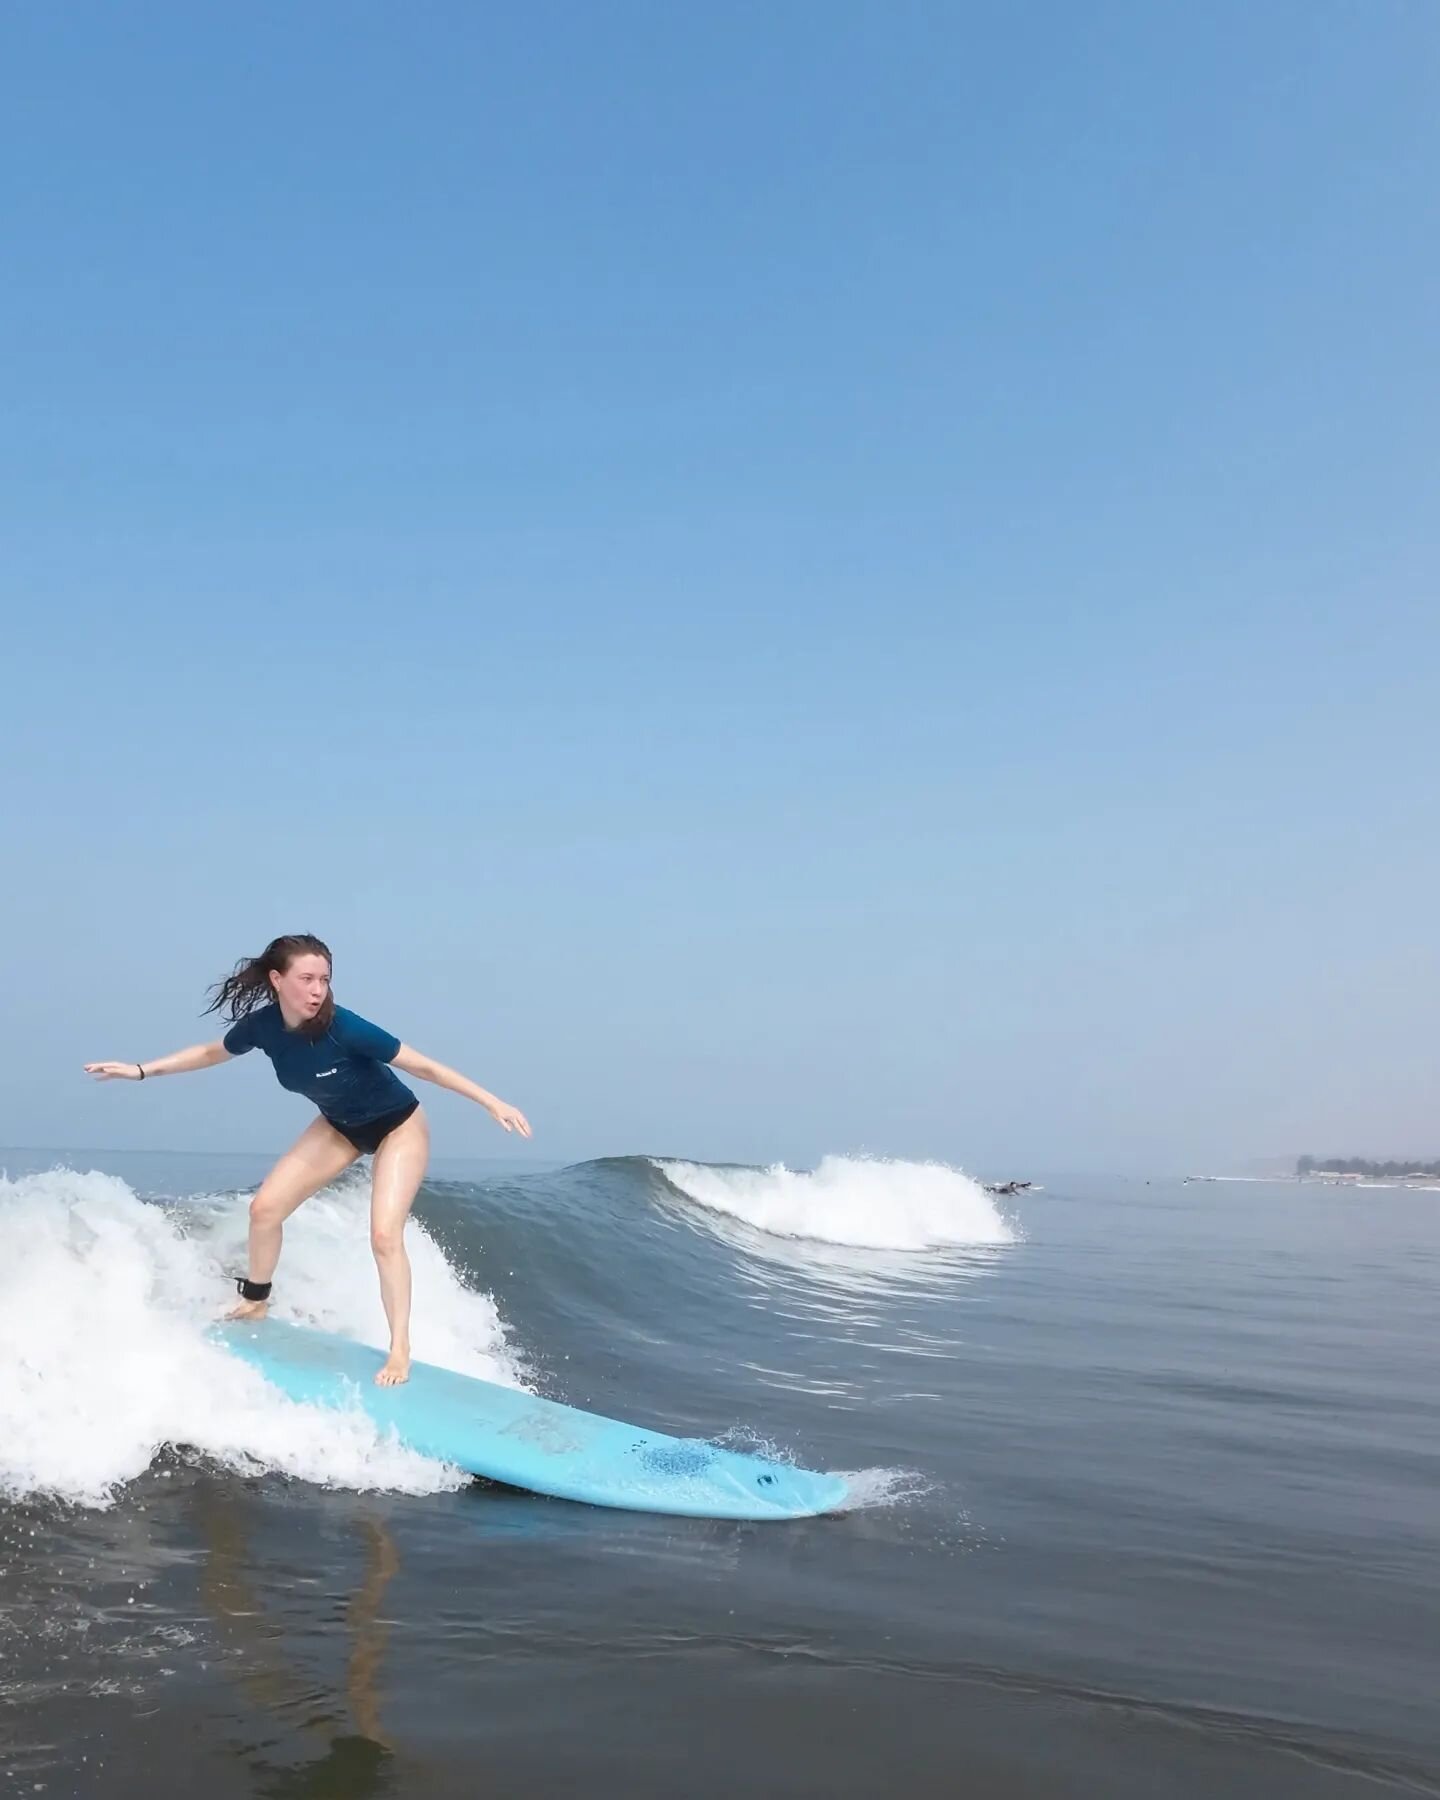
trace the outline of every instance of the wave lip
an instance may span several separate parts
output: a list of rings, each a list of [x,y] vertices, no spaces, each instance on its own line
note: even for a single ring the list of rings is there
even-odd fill
[[[942,1163],[827,1154],[813,1171],[796,1171],[779,1162],[762,1169],[718,1166],[657,1158],[647,1159],[681,1195],[706,1209],[739,1220],[769,1235],[845,1246],[912,1251],[947,1246],[997,1246],[1016,1242],[1017,1232],[981,1185],[962,1171]]]

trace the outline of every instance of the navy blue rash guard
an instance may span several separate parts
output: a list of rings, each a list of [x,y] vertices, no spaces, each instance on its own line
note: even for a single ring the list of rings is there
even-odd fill
[[[279,1005],[273,1003],[242,1017],[223,1035],[224,1048],[235,1057],[258,1047],[269,1057],[282,1086],[311,1100],[328,1120],[339,1125],[359,1126],[394,1112],[410,1103],[415,1097],[389,1066],[400,1048],[400,1039],[348,1010],[337,1005],[328,1032],[314,1039],[286,1028]]]

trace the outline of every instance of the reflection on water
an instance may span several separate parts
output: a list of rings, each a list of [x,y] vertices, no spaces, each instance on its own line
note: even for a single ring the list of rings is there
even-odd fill
[[[393,1791],[393,1745],[381,1722],[381,1669],[388,1628],[379,1615],[385,1591],[401,1565],[393,1535],[379,1518],[362,1513],[354,1527],[363,1544],[363,1575],[341,1616],[349,1638],[344,1697],[328,1695],[284,1653],[288,1624],[269,1617],[248,1572],[257,1563],[246,1530],[246,1501],[216,1484],[202,1481],[195,1492],[194,1518],[209,1552],[201,1579],[201,1599],[233,1655],[228,1665],[251,1704],[288,1728],[327,1740],[323,1757],[299,1766],[267,1766],[255,1745],[235,1746],[256,1774],[259,1792],[282,1800],[356,1800]]]
[[[385,1747],[363,1736],[336,1736],[321,1760],[298,1767],[259,1772],[256,1792],[273,1800],[353,1800],[399,1792],[392,1778],[389,1752]]]

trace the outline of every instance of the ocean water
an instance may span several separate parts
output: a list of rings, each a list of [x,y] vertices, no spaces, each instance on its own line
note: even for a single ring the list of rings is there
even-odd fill
[[[1440,1413],[1435,1336],[1440,1194],[1311,1186],[1049,1178],[1042,1190],[999,1202],[954,1168],[833,1157],[812,1171],[718,1167],[640,1155],[553,1169],[439,1165],[411,1224],[417,1356],[645,1424],[767,1447],[813,1467],[855,1471],[862,1504],[843,1516],[776,1526],[698,1522],[600,1511],[505,1491],[412,1456],[356,1420],[292,1405],[202,1337],[243,1255],[246,1197],[264,1172],[259,1159],[0,1152],[0,1794],[240,1796],[709,1795],[1138,1796],[1440,1794]],[[288,1227],[276,1311],[377,1343],[385,1334],[366,1231],[363,1175],[305,1206]]]

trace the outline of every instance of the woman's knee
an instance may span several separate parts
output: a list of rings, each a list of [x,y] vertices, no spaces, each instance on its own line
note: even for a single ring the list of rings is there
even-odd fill
[[[400,1255],[403,1251],[404,1220],[397,1224],[371,1225],[371,1248],[377,1260],[390,1260]]]
[[[282,1205],[278,1196],[267,1194],[263,1186],[252,1199],[249,1208],[250,1225],[262,1228],[268,1228],[282,1224],[288,1212]]]

